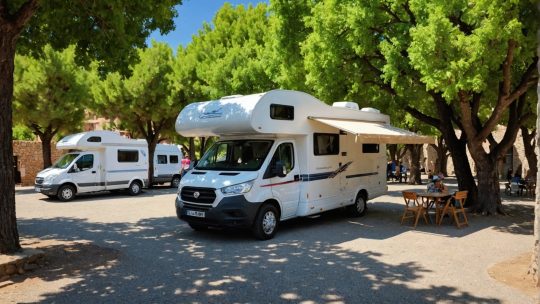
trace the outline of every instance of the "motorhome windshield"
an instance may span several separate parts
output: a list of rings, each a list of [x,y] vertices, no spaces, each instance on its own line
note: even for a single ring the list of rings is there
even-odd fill
[[[66,168],[71,164],[74,159],[78,157],[79,154],[77,153],[75,154],[66,154],[59,159],[52,167],[55,168],[65,169]]]
[[[198,163],[195,169],[204,170],[223,170],[246,171],[256,171],[261,167],[273,143],[273,140],[232,140],[230,141],[221,141],[214,144],[204,155]]]

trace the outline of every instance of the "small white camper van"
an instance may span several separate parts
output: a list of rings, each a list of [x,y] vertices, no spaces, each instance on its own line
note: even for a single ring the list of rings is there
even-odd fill
[[[109,190],[127,189],[131,195],[138,195],[144,187],[148,186],[148,151],[146,141],[130,139],[121,136],[117,133],[110,131],[91,131],[70,135],[65,137],[57,143],[57,148],[70,151],[59,159],[53,166],[38,173],[35,182],[35,190],[50,197],[56,197],[63,201],[70,201],[77,194]],[[155,155],[155,174],[157,182],[170,181],[173,186],[178,186],[180,179],[180,160],[182,156],[178,147],[170,145],[157,145]]]
[[[297,217],[313,215],[341,207],[348,207],[352,215],[361,216],[367,211],[367,200],[384,194],[387,190],[386,179],[386,143],[419,143],[434,142],[431,137],[421,136],[389,125],[389,117],[372,108],[359,110],[356,103],[342,102],[330,106],[303,92],[280,90],[245,96],[234,96],[206,102],[192,103],[183,109],[176,120],[176,130],[183,136],[220,136],[219,140],[207,151],[194,168],[181,179],[176,200],[176,210],[178,218],[187,221],[193,229],[198,230],[211,226],[226,227],[246,227],[252,229],[258,239],[271,239],[278,229],[278,222]]]

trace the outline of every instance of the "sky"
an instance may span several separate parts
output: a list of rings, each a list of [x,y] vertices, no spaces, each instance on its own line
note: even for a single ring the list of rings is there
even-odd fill
[[[176,29],[163,36],[157,31],[151,34],[147,41],[149,46],[153,38],[153,40],[160,42],[165,42],[169,44],[174,51],[176,51],[179,45],[185,46],[191,41],[192,35],[196,34],[202,26],[204,22],[210,23],[218,10],[226,2],[231,3],[233,6],[242,5],[246,6],[250,4],[256,5],[257,3],[264,2],[268,3],[268,0],[187,0],[183,0],[183,4],[177,8],[178,13],[178,17],[174,19]]]

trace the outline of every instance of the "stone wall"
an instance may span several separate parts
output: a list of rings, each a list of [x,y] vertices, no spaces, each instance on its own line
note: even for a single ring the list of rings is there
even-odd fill
[[[26,186],[34,185],[34,181],[36,176],[39,171],[43,170],[42,149],[41,142],[37,141],[13,141],[13,152],[17,159],[17,167],[21,176],[21,185]],[[55,142],[50,145],[52,149],[51,154],[51,158],[53,163],[65,152],[56,148]]]

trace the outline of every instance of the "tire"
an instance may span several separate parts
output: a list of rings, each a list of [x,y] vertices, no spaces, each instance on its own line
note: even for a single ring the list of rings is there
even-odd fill
[[[142,190],[142,186],[140,182],[136,181],[133,181],[129,186],[128,191],[129,195],[134,196],[138,195],[140,194]]]
[[[253,226],[252,231],[255,237],[260,240],[266,240],[270,239],[274,237],[277,231],[279,222],[279,215],[277,209],[273,205],[269,204],[264,204],[261,208],[258,213]]]
[[[367,201],[364,194],[360,193],[358,193],[356,197],[355,203],[349,207],[350,212],[353,217],[360,217],[364,215],[367,211]]]
[[[171,181],[171,188],[178,188],[180,183],[180,179],[181,180],[180,176],[174,176]]]
[[[76,189],[71,185],[67,184],[68,185],[63,185],[58,189],[57,198],[61,201],[66,202],[71,200],[74,199],[76,193]]]
[[[192,223],[188,223],[191,228],[196,231],[204,231],[208,229],[208,226],[202,224]]]

